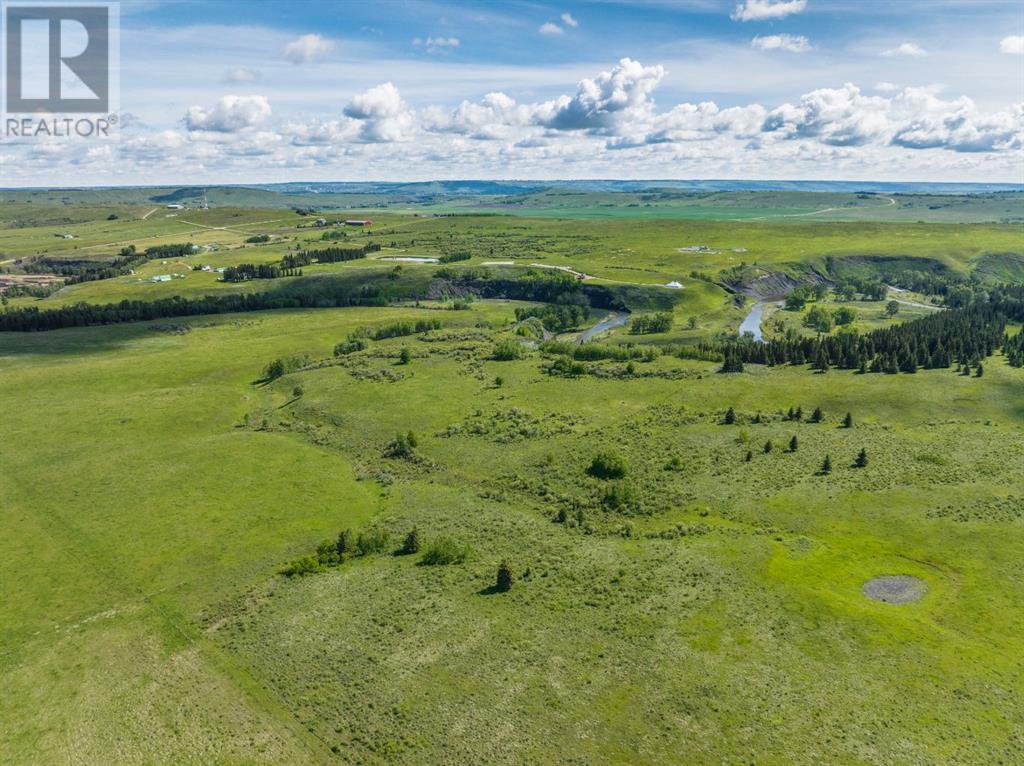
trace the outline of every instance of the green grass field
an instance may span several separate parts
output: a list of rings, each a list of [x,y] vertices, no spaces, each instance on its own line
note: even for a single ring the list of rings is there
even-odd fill
[[[0,337],[3,399],[20,404],[5,416],[0,497],[4,518],[3,761],[102,760],[115,746],[120,762],[330,762],[335,756],[367,762],[733,762],[1013,762],[1022,755],[1018,738],[1022,583],[1016,535],[1024,484],[1008,467],[1024,460],[1019,372],[994,360],[982,380],[940,371],[894,376],[756,369],[736,377],[715,375],[715,365],[661,358],[629,377],[567,381],[542,374],[537,353],[515,363],[487,360],[513,305],[485,301],[469,312],[387,309],[281,312]],[[424,568],[413,557],[369,556],[324,573],[287,581],[274,571],[343,527],[386,527],[395,541],[415,524],[426,542],[447,534],[473,549],[466,564]],[[379,341],[338,365],[287,375],[269,386],[254,382],[269,359],[298,353],[320,358],[356,326],[424,316],[441,318],[447,327],[426,336]],[[585,464],[602,447],[625,455],[640,508],[628,514],[603,510]],[[878,574],[916,574],[929,586],[922,602],[898,607],[866,600],[861,583]],[[383,448],[396,432],[419,433],[421,463],[384,458]],[[483,595],[501,558],[511,561],[519,580],[510,594]],[[776,413],[795,405],[824,408],[824,424],[786,423]],[[554,511],[566,501],[586,510],[583,526],[551,523]],[[825,452],[836,462],[831,477],[814,475]],[[848,467],[861,446],[872,456],[866,469]],[[736,426],[719,424],[728,405],[741,414]],[[854,429],[837,427],[844,412],[854,412]],[[409,366],[395,364],[403,346],[413,351]],[[792,434],[800,437],[796,454],[781,450]]]
[[[474,200],[445,201],[457,215],[373,210],[374,228],[328,243],[311,220],[250,191],[222,192],[240,206],[175,212],[152,200],[175,192],[164,190],[100,191],[84,202],[73,192],[26,192],[0,205],[0,278],[24,277],[25,259],[107,260],[122,247],[193,242],[196,254],[144,263],[131,274],[67,286],[47,298],[11,297],[2,310],[261,292],[329,296],[332,289],[391,285],[399,298],[382,307],[259,311],[0,335],[0,522],[0,763],[235,764],[347,763],[640,764],[1009,764],[1024,761],[1023,640],[1024,402],[1021,373],[999,352],[985,360],[981,378],[942,368],[895,375],[747,364],[743,373],[719,374],[721,363],[655,353],[630,361],[589,361],[577,378],[549,374],[553,353],[518,331],[514,310],[541,304],[469,297],[435,264],[396,263],[378,258],[470,254],[450,268],[487,268],[511,281],[532,265],[574,267],[624,297],[636,315],[668,310],[674,322],[666,332],[633,336],[628,324],[600,336],[600,346],[674,349],[736,334],[754,299],[743,295],[761,277],[792,280],[925,273],[992,283],[1021,280],[1024,249],[1019,225],[986,216],[1007,200],[898,200],[893,207],[937,205],[929,222],[827,221],[799,213],[832,206],[837,217],[867,215],[880,197],[848,195],[680,195],[627,202],[624,195],[527,194],[511,215],[465,214]],[[298,247],[381,245],[368,259],[304,267],[303,276],[233,283],[192,267],[275,263]],[[884,301],[840,301],[828,291],[817,306],[855,309],[854,329],[865,333],[935,313],[932,295],[892,290],[900,310],[888,317]],[[344,530],[389,537],[379,549],[300,577],[280,572]],[[899,605],[867,599],[863,584],[884,575],[912,575],[926,588],[921,600]],[[769,308],[761,327],[767,337],[817,334],[804,323],[804,312]],[[605,480],[587,470],[602,451],[625,462],[625,476]],[[382,327],[437,319],[441,328],[373,341]],[[515,577],[508,593],[492,588],[502,560]],[[426,564],[430,547],[460,553],[446,565]],[[394,555],[414,527],[423,549]],[[288,371],[269,381],[264,372],[275,359]],[[609,313],[592,305],[583,326]],[[952,210],[967,223],[937,222]]]

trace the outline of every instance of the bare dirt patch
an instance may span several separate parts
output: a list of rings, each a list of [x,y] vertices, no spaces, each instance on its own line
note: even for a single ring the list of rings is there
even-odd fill
[[[891,604],[903,604],[915,602],[921,599],[927,591],[927,587],[924,581],[916,577],[908,575],[890,575],[876,577],[864,583],[861,591],[870,599]]]

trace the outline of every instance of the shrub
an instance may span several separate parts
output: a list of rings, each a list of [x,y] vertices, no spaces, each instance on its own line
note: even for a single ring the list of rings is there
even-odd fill
[[[604,507],[611,511],[623,511],[631,509],[637,505],[636,494],[632,486],[624,482],[617,482],[606,487],[601,497],[601,502]]]
[[[318,546],[316,556],[318,563],[322,566],[333,566],[341,563],[341,556],[338,554],[336,541],[328,539],[324,541]]]
[[[269,381],[275,380],[285,374],[285,366],[283,360],[277,359],[267,365],[263,372],[264,378]]]
[[[511,361],[521,359],[525,354],[524,346],[512,339],[505,339],[498,342],[495,346],[492,357],[496,361]]]
[[[421,560],[422,564],[430,566],[455,564],[462,563],[469,556],[469,548],[446,536],[442,536],[437,538],[427,547]]]
[[[357,337],[351,337],[346,340],[335,345],[333,352],[335,357],[346,355],[359,351],[364,350],[368,347],[368,343],[365,338]]]
[[[389,535],[386,530],[377,528],[364,531],[359,534],[356,541],[356,552],[360,555],[367,555],[384,552],[388,547],[389,539]]]
[[[603,451],[594,456],[590,465],[586,472],[593,477],[605,480],[620,479],[626,476],[628,469],[626,462],[622,456],[616,453],[609,451]]]
[[[402,348],[399,357],[399,364],[405,365],[409,364],[411,360],[411,353],[408,348]]]
[[[294,560],[281,569],[280,573],[288,577],[301,576],[314,573],[320,571],[321,567],[316,557],[311,555],[306,555]]]
[[[411,555],[419,552],[420,548],[420,541],[417,528],[413,527],[404,539],[403,544],[399,551],[400,555]]]
[[[340,532],[336,541],[335,544],[336,551],[339,557],[352,553],[354,548],[353,541],[353,534],[351,530],[347,529]]]
[[[407,433],[397,435],[394,440],[387,445],[384,452],[386,457],[406,459],[411,459],[415,457],[415,449],[418,445],[418,439],[412,430]]]

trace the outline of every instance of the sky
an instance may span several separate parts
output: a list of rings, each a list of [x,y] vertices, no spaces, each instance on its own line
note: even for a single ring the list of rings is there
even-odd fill
[[[1024,182],[1024,4],[1016,0],[648,0],[584,2],[457,2],[446,0],[356,2],[193,0],[138,0],[120,3],[119,123],[110,139],[0,137],[0,186],[53,186],[463,179],[746,179]]]

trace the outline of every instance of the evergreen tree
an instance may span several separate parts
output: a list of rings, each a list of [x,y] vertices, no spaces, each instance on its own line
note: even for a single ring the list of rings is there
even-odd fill
[[[823,413],[819,406],[813,412],[810,420],[813,423],[818,423],[822,422],[823,418]]]
[[[863,468],[867,466],[868,462],[868,459],[865,448],[862,448],[859,453],[855,461],[855,466],[859,468]]]
[[[402,348],[399,357],[400,364],[406,365],[410,363],[411,359],[411,354],[408,348]]]
[[[983,376],[983,366],[981,362],[979,362],[976,369],[975,377],[979,378]]]
[[[748,450],[745,457],[745,462],[751,462],[753,459],[753,452]]]
[[[786,418],[787,420],[791,421],[795,420],[795,412],[793,407],[790,407],[787,413]]]
[[[354,540],[352,532],[350,529],[345,529],[340,532],[335,545],[339,557],[341,557],[352,552],[354,545]]]
[[[849,412],[845,415],[843,423],[843,427],[848,429],[853,427],[853,419],[852,414]]]
[[[826,455],[824,460],[822,464],[821,471],[822,474],[831,474],[832,466],[830,456]]]
[[[419,552],[421,546],[417,528],[414,526],[407,535],[399,552],[404,555],[410,555]]]
[[[802,407],[798,407],[795,412],[794,419],[796,421],[803,421],[803,412]]]
[[[798,447],[798,441],[797,436],[794,435],[791,439],[789,443],[789,452],[793,452],[797,451]]]
[[[736,418],[734,410],[731,406],[725,414],[724,419],[724,423],[727,425],[731,425],[735,423]]]
[[[769,440],[764,443],[763,452],[766,454],[773,452],[773,443]]]
[[[497,571],[495,589],[499,592],[506,592],[510,590],[513,584],[514,578],[509,564],[503,560],[500,564]]]

